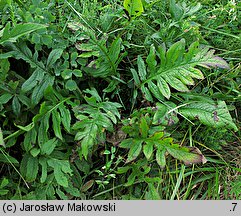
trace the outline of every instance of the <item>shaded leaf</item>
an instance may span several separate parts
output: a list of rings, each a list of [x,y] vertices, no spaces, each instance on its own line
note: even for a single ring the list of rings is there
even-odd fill
[[[131,72],[134,79],[134,81],[137,86],[141,84],[139,83],[141,83],[138,75],[135,69],[130,69]]]
[[[17,96],[14,96],[12,102],[12,109],[14,114],[18,116],[20,115],[21,105],[19,101]]]
[[[42,70],[36,69],[32,74],[23,84],[21,88],[21,89],[23,92],[27,92],[29,91],[37,85],[39,81],[40,82],[43,78],[44,76],[44,72]]]
[[[139,154],[141,153],[143,140],[138,140],[134,139],[129,151],[128,156],[126,163],[128,163],[136,159]]]
[[[61,131],[61,118],[59,112],[56,111],[58,110],[53,110],[52,113],[53,129],[56,137],[57,137],[62,140],[63,139]]]
[[[38,172],[38,167],[39,169],[38,162],[38,158],[36,157],[34,157],[28,154],[25,154],[21,162],[20,170],[23,175],[24,177],[25,175],[26,180],[30,182],[34,181],[36,179]]]
[[[6,104],[13,96],[13,95],[9,93],[6,93],[0,96],[0,104]]]
[[[71,91],[73,91],[77,89],[78,87],[75,81],[73,80],[68,80],[65,85],[65,88]]]
[[[41,155],[42,154],[50,155],[52,153],[58,142],[59,141],[55,138],[51,139],[44,143],[40,146],[41,151]]]
[[[39,103],[42,98],[44,94],[44,91],[49,87],[47,86],[52,86],[54,82],[54,77],[49,75],[46,75],[43,80],[38,84],[40,85],[35,86],[35,87],[32,94],[31,99],[32,103],[35,105]]]
[[[93,185],[95,181],[94,180],[90,180],[84,184],[81,188],[81,191],[84,192],[88,191]]]
[[[140,127],[139,125],[141,137],[143,138],[147,138],[149,129],[149,126],[148,125],[145,117],[142,117],[140,121]]]
[[[62,105],[57,108],[59,109],[61,116],[61,121],[64,127],[67,132],[71,132],[70,131],[71,115],[69,110],[63,105]]]
[[[148,190],[145,195],[145,199],[148,200],[160,200],[160,196],[158,192],[157,188],[155,188],[154,184],[150,183],[148,185]]]
[[[48,159],[47,164],[54,169],[54,176],[58,184],[64,187],[68,187],[68,176],[67,174],[71,175],[72,173],[72,171],[69,164],[69,161],[65,160],[60,160],[52,158],[50,159]]]
[[[39,161],[39,165],[40,164],[42,168],[41,171],[42,173],[40,178],[40,182],[43,183],[46,181],[47,177],[47,158],[43,157],[40,157]]]

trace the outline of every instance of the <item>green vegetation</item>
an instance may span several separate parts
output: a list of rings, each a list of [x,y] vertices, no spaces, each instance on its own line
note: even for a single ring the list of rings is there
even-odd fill
[[[61,0],[0,0],[0,199],[181,199],[241,199],[241,133],[241,64],[241,2],[234,0],[175,1],[153,0],[113,0],[109,1]]]

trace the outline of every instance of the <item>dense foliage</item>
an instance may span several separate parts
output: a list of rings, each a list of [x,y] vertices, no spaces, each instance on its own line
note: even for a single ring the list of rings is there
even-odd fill
[[[240,174],[241,170],[240,136],[241,86],[240,64],[241,36],[241,3],[235,0],[196,1],[132,0],[91,1],[79,0],[30,0],[1,0],[0,5],[0,189],[0,198],[5,199],[237,199],[241,198]]]

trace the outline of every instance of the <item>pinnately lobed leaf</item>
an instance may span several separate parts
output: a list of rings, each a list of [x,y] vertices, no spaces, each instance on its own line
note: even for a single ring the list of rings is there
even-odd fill
[[[149,54],[146,60],[147,66],[147,69],[144,61],[140,55],[139,55],[137,59],[138,73],[138,77],[134,70],[131,71],[136,85],[139,87],[147,100],[152,102],[153,100],[152,95],[159,100],[162,100],[162,94],[165,98],[169,99],[171,95],[170,87],[178,91],[183,92],[189,92],[188,85],[195,85],[194,79],[203,79],[204,77],[200,69],[196,68],[196,66],[199,66],[207,68],[213,67],[217,67],[225,69],[229,69],[228,63],[223,59],[219,57],[214,55],[214,50],[211,50],[207,47],[200,49],[198,42],[194,42],[194,43],[190,45],[189,50],[185,53],[185,40],[183,39],[173,44],[166,52],[165,46],[159,46],[156,51],[152,45]],[[155,58],[155,51],[161,62],[157,65]]]
[[[5,43],[6,42],[16,42],[17,39],[22,36],[37,30],[48,27],[45,25],[40,24],[36,23],[32,23],[16,24],[10,31],[10,22],[8,22],[3,31],[1,36],[0,43],[1,44]]]

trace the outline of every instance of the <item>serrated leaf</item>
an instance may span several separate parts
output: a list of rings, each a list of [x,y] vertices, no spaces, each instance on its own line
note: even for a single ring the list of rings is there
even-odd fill
[[[156,96],[154,97],[161,101],[163,98],[162,94],[159,90],[159,89],[156,84],[155,84],[151,81],[149,81],[148,84],[148,88],[151,92],[153,96]]]
[[[152,44],[150,48],[150,51],[146,59],[146,61],[150,70],[150,73],[155,73],[156,71],[157,62],[156,59],[156,55],[155,46]]]
[[[6,93],[0,96],[0,104],[6,104],[13,96],[13,95],[9,93]]]
[[[133,77],[134,79],[135,84],[138,86],[139,86],[141,82],[140,81],[139,77],[135,69],[130,69]]]
[[[61,116],[61,121],[64,127],[67,132],[71,132],[70,131],[71,115],[69,110],[63,105],[62,105],[57,108],[59,109]]]
[[[86,137],[81,141],[81,145],[82,153],[86,160],[87,160],[88,155],[89,153],[89,149],[93,146],[95,142],[94,143],[94,138],[90,137]]]
[[[44,95],[44,91],[46,90],[48,86],[52,86],[54,82],[54,77],[53,77],[49,75],[48,75],[46,76],[45,76],[43,80],[38,84],[40,85],[35,86],[35,87],[33,91],[31,98],[32,103],[35,105],[37,105],[39,103],[43,96]]]
[[[162,95],[168,99],[170,98],[171,94],[170,88],[169,87],[166,81],[161,77],[157,80],[157,86]]]
[[[199,63],[198,65],[206,67],[217,67],[225,69],[229,69],[230,68],[227,62],[223,59],[217,56],[215,56],[213,57],[208,59],[204,62],[203,63]]]
[[[185,41],[186,40],[182,39],[181,40],[173,44],[168,50],[166,54],[167,67],[168,66],[169,68],[169,65],[176,65],[180,64],[181,61],[183,57],[183,54],[185,50]]]
[[[148,101],[153,102],[152,95],[156,98],[160,100],[161,95],[169,99],[171,95],[170,86],[178,91],[185,92],[189,90],[187,86],[190,85],[194,85],[195,83],[193,78],[199,79],[203,79],[204,77],[202,73],[199,69],[195,68],[196,66],[211,67],[217,67],[227,69],[229,68],[228,64],[222,59],[220,57],[214,56],[214,50],[209,50],[208,46],[201,49],[198,46],[198,42],[193,43],[189,48],[189,52],[185,52],[185,40],[180,40],[171,46],[167,52],[164,45],[158,47],[158,53],[151,47],[150,53],[147,59],[148,70],[146,70],[145,66],[141,57],[139,55],[137,60],[138,68],[138,72],[139,76],[143,82],[138,85],[144,95]],[[152,66],[151,62],[151,56],[154,56],[154,51],[160,59],[160,64],[155,66],[159,68],[153,73],[150,71],[154,70],[155,62]],[[138,78],[134,72],[135,82],[139,83]],[[174,1],[171,3],[176,5]]]
[[[4,139],[3,138],[3,134],[1,128],[0,129],[0,146],[4,146],[5,147]]]
[[[183,83],[183,82],[175,77],[163,76],[165,77],[163,77],[170,86],[179,91],[184,92],[188,91],[188,89],[186,85],[184,84]]]
[[[20,115],[21,105],[19,101],[17,96],[14,96],[12,102],[12,107],[13,113],[17,116],[19,116]]]
[[[147,100],[151,102],[153,102],[153,98],[151,94],[151,93],[148,88],[143,85],[141,87],[141,91],[142,91],[146,99]]]
[[[48,57],[46,67],[48,68],[52,66],[53,66],[53,65],[61,56],[63,52],[63,50],[61,49],[55,49],[51,51]]]
[[[129,138],[124,140],[119,144],[119,147],[124,148],[130,148],[133,144],[133,138]]]
[[[145,145],[143,147],[143,152],[145,156],[147,159],[148,161],[150,159],[153,153],[153,142],[150,142],[146,141]]]
[[[89,153],[89,149],[95,144],[96,140],[97,133],[98,131],[98,127],[95,123],[91,122],[90,123],[86,125],[82,125],[85,127],[84,131],[78,132],[75,137],[75,140],[82,140],[81,143],[81,145],[82,153],[86,160]]]
[[[25,42],[21,41],[20,42],[16,44],[11,43],[9,44],[8,42],[8,48],[13,51],[12,52],[13,57],[14,57],[17,59],[22,59],[27,62],[29,63],[32,68],[37,68],[40,70],[45,71],[43,72],[48,72],[45,67],[43,63],[43,62],[38,60],[38,53],[36,50],[34,55],[33,55],[31,50],[28,47]]]
[[[0,44],[2,44],[6,42],[16,42],[17,39],[22,36],[30,33],[37,30],[47,27],[48,26],[36,23],[29,23],[19,24],[15,24],[15,25],[10,31],[10,23],[9,21],[3,30],[3,32],[2,36],[0,40]]]
[[[160,122],[161,124],[163,119],[167,113],[168,110],[166,106],[162,104],[160,104],[156,107],[158,108],[153,117],[153,124],[156,125],[160,125]]]
[[[193,103],[192,103],[184,107],[180,108],[179,112],[186,117],[192,120],[192,119],[196,119],[200,121],[204,124],[210,126],[218,128],[222,128],[224,127],[232,129],[235,131],[238,131],[238,129],[234,122],[233,122],[232,118],[224,101],[218,101],[216,105],[216,103],[209,103],[198,101]]]
[[[34,157],[28,154],[25,154],[22,160],[20,170],[21,172],[25,177],[27,181],[31,182],[35,180],[37,176],[38,172],[38,167],[39,169],[38,162],[38,158],[36,157]]]
[[[149,129],[149,127],[145,118],[146,117],[142,117],[140,121],[140,133],[142,138],[147,138]]]
[[[161,168],[162,170],[166,165],[166,155],[165,157],[166,149],[164,148],[158,148],[156,152],[156,160],[158,164]]]
[[[81,78],[83,75],[81,70],[77,69],[75,69],[75,71],[74,69],[72,73],[77,77]]]
[[[124,0],[124,7],[127,11],[128,12],[130,17],[132,18],[130,19],[134,19],[142,14],[144,11],[143,5],[141,0]]]
[[[109,50],[109,55],[110,57],[112,62],[115,63],[117,60],[119,56],[120,52],[121,42],[122,42],[121,38],[117,37],[119,38],[117,38],[113,41]]]
[[[87,89],[83,92],[91,94],[96,100],[97,102],[101,102],[102,100],[99,94],[95,88],[90,88],[92,89]]]
[[[160,131],[162,132],[158,132],[154,133],[155,134],[151,136],[150,139],[153,141],[157,141],[161,139],[164,135],[164,132]]]
[[[181,6],[174,1],[176,0],[170,0],[170,2],[169,9],[172,16],[175,20],[180,20],[182,17],[184,13],[184,12]]]
[[[153,184],[149,183],[148,186],[148,190],[145,195],[145,199],[148,200],[159,200],[161,199],[157,189],[155,188]]]
[[[53,151],[55,148],[58,142],[59,141],[55,138],[54,138],[52,139],[51,139],[44,143],[40,146],[41,151],[41,155],[42,154],[50,155]]]
[[[61,131],[61,125],[60,127],[61,123],[61,118],[59,112],[56,111],[58,110],[53,110],[52,113],[53,129],[56,137],[57,137],[61,140],[63,139]]]
[[[195,147],[182,147],[177,144],[170,144],[172,145],[167,145],[165,146],[169,154],[173,156],[175,158],[184,162],[185,165],[190,165],[200,163],[206,163],[207,161],[205,157],[204,157],[200,151],[200,150]]]
[[[42,70],[36,69],[33,73],[23,84],[21,88],[21,89],[23,92],[27,92],[29,91],[37,85],[39,81],[40,82],[43,78],[44,76],[44,72]]]
[[[64,187],[68,187],[68,176],[67,174],[71,175],[72,174],[72,170],[70,168],[69,161],[65,160],[51,159],[53,158],[49,159],[48,158],[47,164],[54,169],[54,176],[58,184]]]
[[[141,81],[145,81],[146,80],[146,76],[147,72],[146,71],[146,67],[144,61],[140,55],[139,54],[137,58],[138,72],[139,76],[141,80]]]
[[[140,140],[134,139],[129,151],[128,156],[126,163],[128,163],[136,159],[140,153],[141,153],[143,140]]]
[[[39,162],[42,168],[41,171],[42,173],[40,178],[40,182],[43,183],[46,181],[47,177],[47,158],[43,157],[40,157]]]

